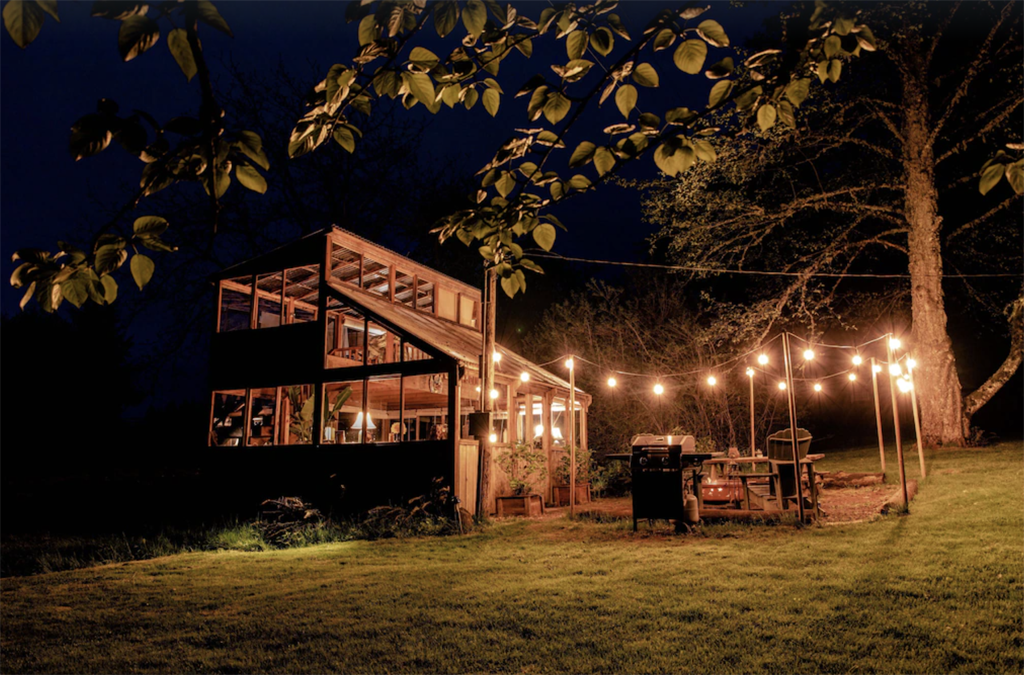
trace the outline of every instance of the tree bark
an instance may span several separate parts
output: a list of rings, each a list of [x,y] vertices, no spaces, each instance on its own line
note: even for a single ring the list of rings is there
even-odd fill
[[[942,280],[943,269],[940,242],[941,219],[938,215],[938,202],[935,184],[935,158],[930,140],[931,122],[929,111],[927,68],[921,56],[905,61],[902,68],[904,120],[902,154],[905,183],[904,212],[909,229],[908,249],[913,321],[912,348],[921,365],[915,376],[921,403],[921,421],[924,446],[949,445],[963,446],[966,440],[963,401],[951,341],[948,334]]]
[[[1007,357],[997,370],[980,387],[965,398],[964,403],[964,434],[969,437],[971,420],[974,414],[990,400],[995,393],[999,391],[1014,374],[1020,366],[1024,357],[1024,296],[1020,296],[1008,309],[1009,323],[1011,338],[1011,346]]]

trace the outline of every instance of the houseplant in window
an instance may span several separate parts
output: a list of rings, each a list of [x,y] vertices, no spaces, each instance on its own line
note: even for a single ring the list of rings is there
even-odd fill
[[[307,444],[312,441],[312,429],[314,402],[314,398],[305,394],[302,387],[294,386],[286,389],[290,407],[290,426],[289,430],[296,443]],[[337,431],[332,425],[333,419],[351,395],[352,391],[350,387],[346,387],[338,392],[338,396],[332,405],[326,400],[323,410],[323,425],[325,438],[329,440],[336,436]]]
[[[590,502],[590,481],[592,465],[592,456],[590,451],[577,448],[575,453],[576,461],[576,478],[575,487],[576,491],[575,504],[581,504]],[[568,506],[570,501],[570,449],[566,449],[554,474],[553,497],[554,506]]]
[[[536,489],[536,484],[547,477],[546,459],[544,453],[536,450],[526,443],[518,443],[500,452],[496,458],[496,463],[508,478],[509,494],[496,497],[496,509],[498,517],[521,515],[530,516],[541,515],[543,511],[543,499]]]

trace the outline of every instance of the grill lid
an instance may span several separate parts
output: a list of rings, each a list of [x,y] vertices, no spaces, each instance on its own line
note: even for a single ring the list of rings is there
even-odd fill
[[[687,453],[691,453],[695,451],[695,440],[693,436],[686,435],[682,436],[647,434],[637,434],[631,441],[631,445],[634,451],[641,448],[657,448],[680,447],[682,452]]]

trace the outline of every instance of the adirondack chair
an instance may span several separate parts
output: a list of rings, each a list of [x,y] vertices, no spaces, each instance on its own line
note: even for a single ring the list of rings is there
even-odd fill
[[[768,458],[775,478],[772,482],[772,494],[777,500],[780,507],[784,509],[789,508],[790,502],[795,509],[798,492],[797,485],[798,474],[797,465],[793,462],[792,445],[792,433],[790,428],[786,428],[768,436],[767,441]],[[798,455],[801,460],[807,456],[813,436],[805,429],[797,428],[797,443]]]

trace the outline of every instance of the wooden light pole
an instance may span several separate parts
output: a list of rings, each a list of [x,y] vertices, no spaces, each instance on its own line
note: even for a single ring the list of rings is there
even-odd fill
[[[877,378],[878,370],[875,357],[871,357],[871,364],[872,382],[875,412],[881,467],[883,478],[886,471],[886,464],[883,433],[879,399]]]
[[[900,423],[896,390],[896,376],[893,371],[893,366],[898,367],[890,337],[887,343],[887,358],[890,370],[889,377],[894,423],[894,427],[900,482],[904,506],[909,510],[909,499],[906,481],[903,450],[901,436]]]
[[[802,489],[800,462],[797,435],[797,422],[794,390],[793,386],[792,365],[788,333],[783,332],[783,341],[784,360],[791,435],[791,444],[797,494],[797,500],[799,519],[802,525],[805,516]],[[778,499],[782,499],[781,493]]]
[[[908,371],[910,386],[910,395],[915,426],[915,437],[919,460],[921,479],[926,478],[926,467],[923,453],[921,427],[919,411],[916,391],[916,387],[914,382],[913,369],[909,363],[914,359],[908,359]]]
[[[569,424],[568,433],[568,439],[570,447],[570,495],[569,499],[570,517],[574,517],[576,496],[576,459],[575,406],[575,389],[574,358],[570,355],[566,363],[569,371],[569,413],[568,420]]]
[[[755,457],[756,451],[755,416],[754,401],[754,377],[755,373],[752,369],[748,368],[747,373],[750,383],[750,452],[751,458]]]

